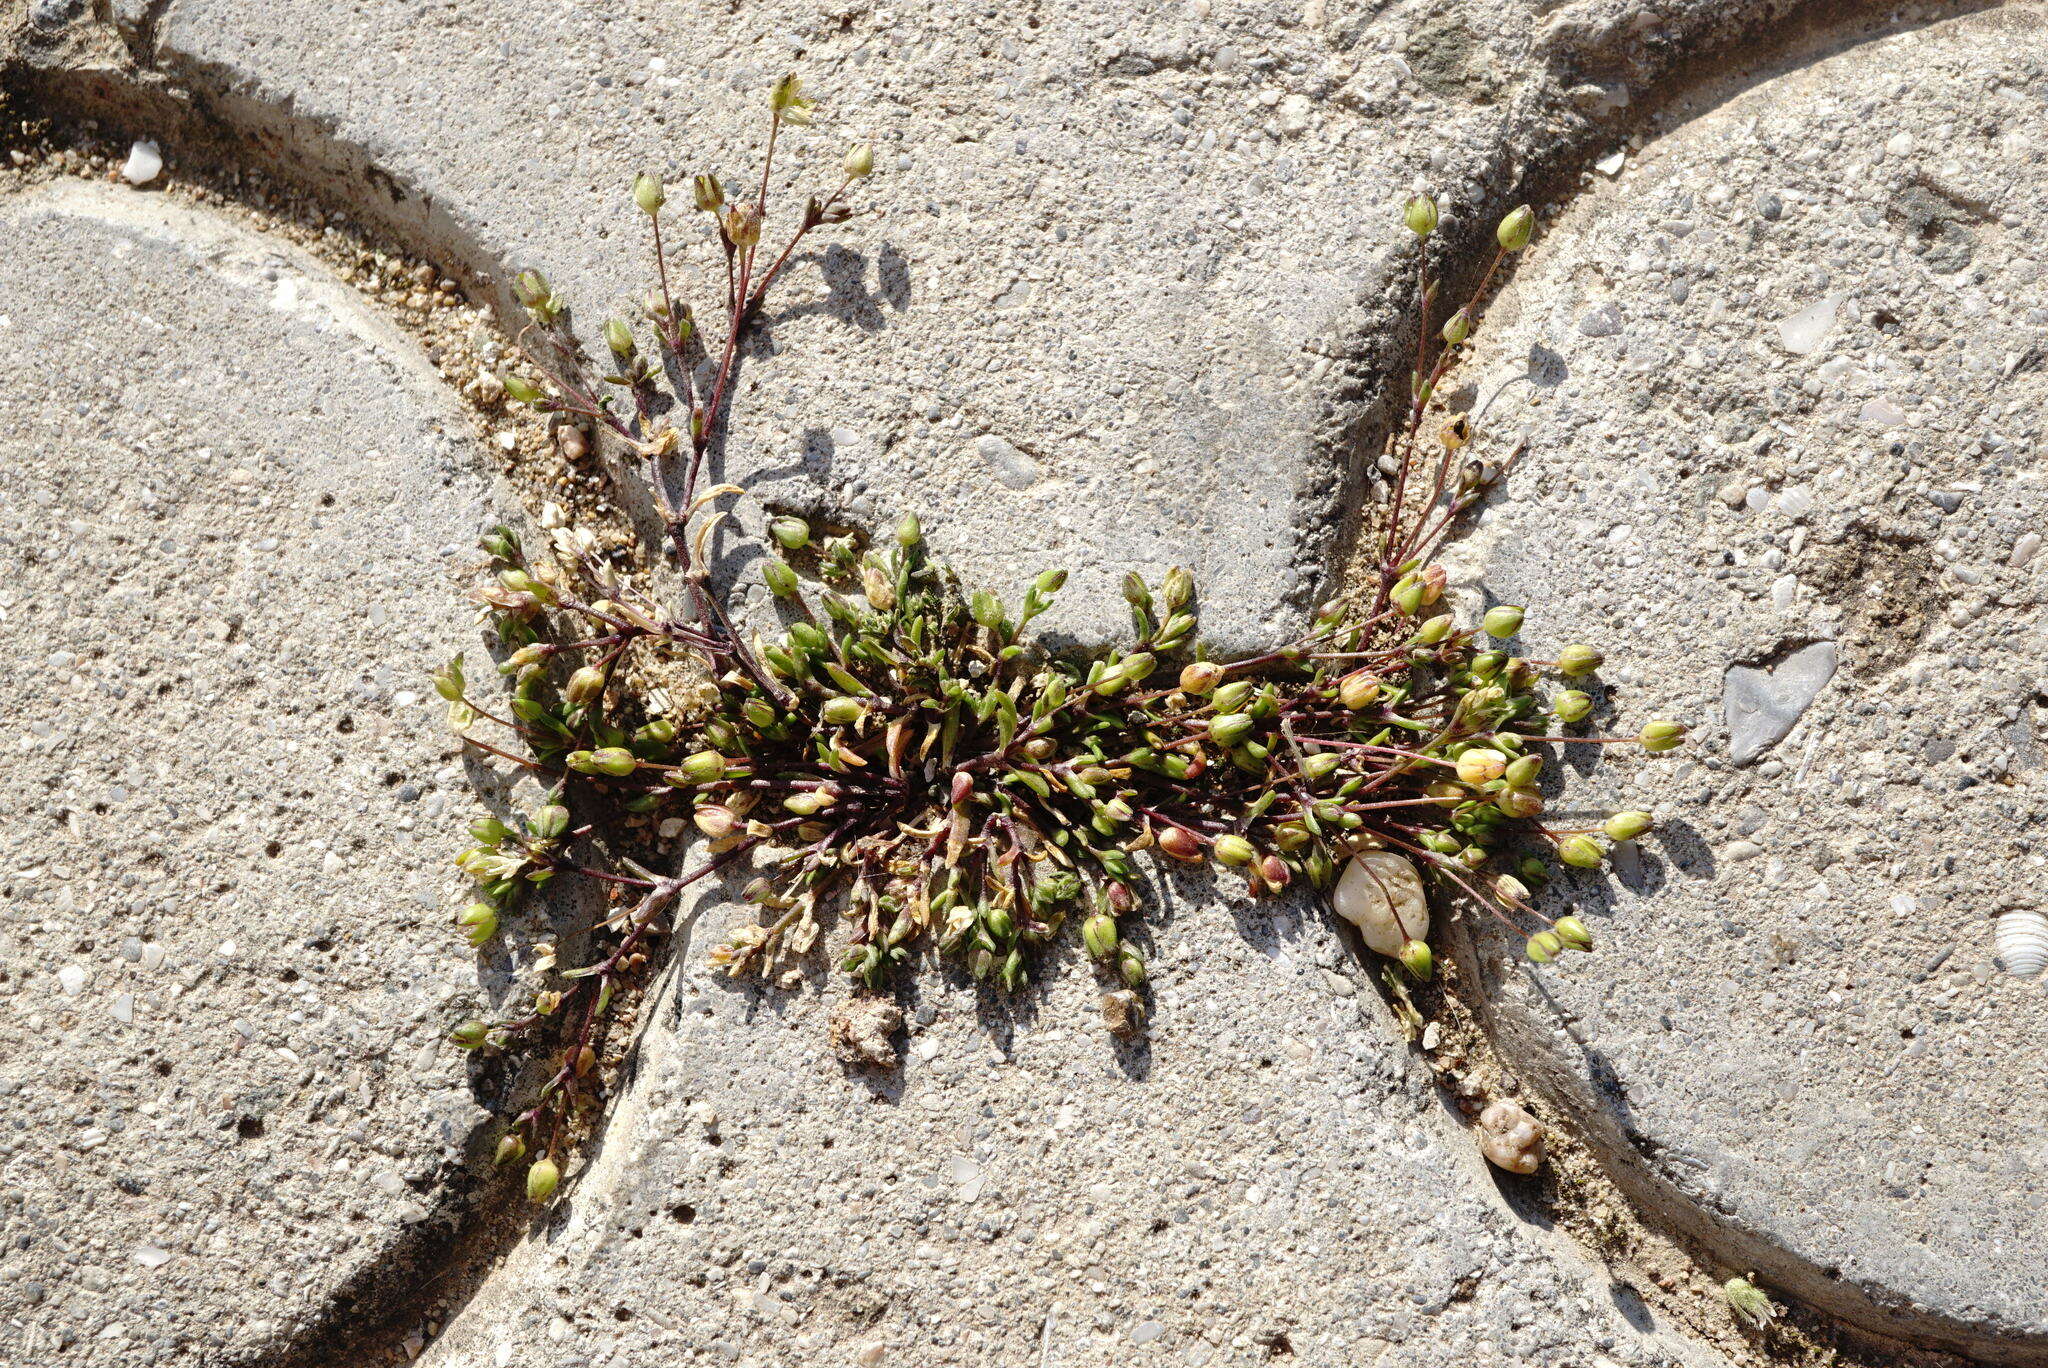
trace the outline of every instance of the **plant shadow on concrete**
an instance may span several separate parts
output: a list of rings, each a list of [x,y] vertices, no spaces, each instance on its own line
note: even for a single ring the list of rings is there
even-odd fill
[[[517,902],[559,879],[590,886],[602,900],[582,939],[524,948],[532,1000],[498,1019],[463,1021],[453,1035],[464,1048],[549,1061],[497,1148],[501,1163],[525,1163],[528,1195],[547,1201],[601,1086],[613,1017],[712,880],[752,907],[706,955],[724,973],[790,990],[814,984],[828,959],[857,982],[832,1019],[832,1049],[851,1066],[894,1069],[902,1003],[924,961],[977,982],[998,1041],[1039,1009],[1024,985],[1071,960],[1093,962],[1112,1032],[1136,1041],[1146,1018],[1147,915],[1167,905],[1150,870],[1240,876],[1258,898],[1305,885],[1357,927],[1405,1021],[1416,1017],[1406,986],[1432,976],[1431,897],[1482,910],[1512,929],[1538,963],[1593,945],[1582,919],[1541,913],[1535,896],[1561,864],[1591,869],[1651,826],[1649,814],[1627,811],[1573,825],[1546,819],[1545,759],[1561,747],[1676,748],[1686,728],[1654,720],[1632,735],[1583,735],[1595,699],[1579,687],[1602,663],[1590,645],[1539,662],[1511,654],[1523,611],[1502,604],[1459,626],[1432,553],[1502,472],[1471,454],[1469,424],[1454,414],[1425,436],[1424,423],[1499,268],[1530,241],[1535,215],[1523,206],[1499,222],[1494,253],[1465,306],[1439,313],[1430,250],[1439,212],[1425,196],[1404,207],[1418,250],[1418,344],[1400,421],[1381,463],[1387,484],[1362,596],[1326,605],[1300,637],[1245,660],[1208,660],[1197,636],[1196,587],[1185,571],[1124,579],[1130,638],[1098,651],[1047,644],[1030,630],[1068,577],[1044,568],[1012,602],[962,584],[929,554],[915,513],[877,537],[778,515],[727,555],[755,553],[779,623],[743,631],[709,552],[741,489],[715,480],[738,364],[772,287],[811,234],[845,223],[875,160],[864,146],[847,153],[834,190],[805,203],[784,246],[772,246],[769,185],[779,139],[813,107],[793,76],[774,84],[761,182],[734,196],[709,175],[690,186],[726,264],[714,331],[670,291],[664,187],[644,174],[632,187],[657,259],[641,326],[608,320],[599,358],[584,353],[543,276],[521,273],[526,368],[502,376],[508,395],[571,426],[570,442],[610,441],[641,465],[682,602],[660,602],[575,525],[550,528],[544,548],[500,527],[482,540],[492,574],[475,592],[508,690],[480,690],[459,657],[435,676],[453,726],[477,752],[533,781],[532,805],[475,823],[461,863],[479,889],[459,923],[473,944],[489,945]],[[693,864],[664,868],[658,840],[689,826],[702,838]],[[1140,1044],[1122,1062],[1142,1075]]]

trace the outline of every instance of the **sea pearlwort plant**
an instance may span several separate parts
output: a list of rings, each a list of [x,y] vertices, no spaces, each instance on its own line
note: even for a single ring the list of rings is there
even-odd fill
[[[1470,456],[1461,420],[1423,439],[1433,393],[1469,336],[1494,272],[1530,242],[1535,216],[1522,206],[1498,224],[1498,248],[1471,299],[1433,331],[1429,311],[1439,288],[1421,251],[1417,359],[1385,465],[1392,471],[1369,591],[1358,608],[1326,607],[1300,638],[1243,661],[1207,660],[1197,644],[1196,587],[1185,571],[1123,580],[1133,625],[1128,643],[1085,656],[1052,654],[1028,630],[1068,577],[1061,568],[1039,572],[1014,603],[962,587],[930,556],[914,513],[879,540],[819,535],[799,517],[771,519],[764,574],[785,626],[772,642],[740,633],[706,570],[705,542],[735,486],[700,488],[707,454],[724,430],[738,349],[800,242],[850,217],[849,196],[874,167],[870,148],[847,153],[836,190],[807,202],[779,253],[763,248],[774,156],[784,127],[808,123],[812,104],[793,76],[775,84],[760,186],[736,200],[709,174],[691,187],[726,263],[718,338],[708,340],[669,287],[662,185],[643,174],[631,192],[650,225],[659,282],[644,311],[654,355],[623,319],[604,325],[608,364],[594,367],[565,327],[560,304],[537,272],[519,276],[531,372],[503,377],[511,398],[614,436],[642,460],[686,596],[680,610],[654,602],[572,541],[535,556],[503,527],[483,539],[496,573],[478,592],[512,685],[502,706],[477,696],[459,658],[435,676],[456,728],[475,748],[542,776],[548,801],[514,823],[484,819],[459,862],[480,888],[459,922],[482,945],[519,894],[562,874],[606,883],[615,902],[589,963],[556,970],[524,1016],[456,1028],[465,1048],[503,1048],[529,1035],[560,1046],[560,1066],[500,1144],[501,1162],[534,1155],[526,1187],[537,1201],[554,1192],[565,1130],[594,1088],[595,1044],[616,990],[642,968],[679,893],[717,871],[748,871],[744,898],[758,910],[709,954],[729,975],[763,974],[831,947],[843,970],[876,993],[930,958],[1012,991],[1030,980],[1043,948],[1076,921],[1082,946],[1118,988],[1120,1025],[1141,1019],[1146,963],[1126,931],[1142,914],[1148,861],[1229,867],[1260,897],[1299,883],[1327,893],[1401,975],[1431,976],[1427,896],[1473,905],[1515,927],[1538,963],[1593,944],[1585,924],[1533,905],[1553,860],[1588,868],[1651,825],[1647,813],[1621,812],[1588,829],[1547,826],[1537,782],[1547,746],[1630,742],[1653,754],[1679,745],[1684,726],[1653,720],[1634,737],[1577,735],[1594,700],[1569,684],[1598,670],[1600,652],[1578,644],[1543,662],[1512,654],[1523,611],[1494,606],[1475,628],[1454,623],[1433,552],[1499,472]],[[581,837],[624,814],[686,814],[704,840],[694,865],[666,873],[626,859],[601,868]],[[713,681],[708,704],[691,716],[658,716],[643,680],[680,655],[699,661]],[[1417,197],[1403,215],[1418,240],[1437,229],[1435,204]]]

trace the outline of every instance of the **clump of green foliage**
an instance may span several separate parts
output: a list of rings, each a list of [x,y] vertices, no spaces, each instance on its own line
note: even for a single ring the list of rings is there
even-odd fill
[[[465,1047],[499,1047],[560,1020],[561,1065],[500,1148],[507,1162],[537,1150],[527,1187],[537,1199],[554,1191],[561,1137],[597,1060],[592,1042],[616,989],[638,968],[681,890],[718,870],[751,870],[744,896],[759,912],[731,929],[710,959],[738,976],[809,957],[828,939],[843,969],[877,991],[928,955],[1008,990],[1028,982],[1044,948],[1076,922],[1085,951],[1127,996],[1143,989],[1147,966],[1128,930],[1143,913],[1148,860],[1234,869],[1260,897],[1294,886],[1329,890],[1346,861],[1365,852],[1396,853],[1430,876],[1438,891],[1519,926],[1536,961],[1592,945],[1583,922],[1542,914],[1532,900],[1555,860],[1586,867],[1649,826],[1648,814],[1623,812],[1590,829],[1546,826],[1537,780],[1546,746],[1591,742],[1670,750],[1686,729],[1658,720],[1631,738],[1578,735],[1594,700],[1569,684],[1599,668],[1599,652],[1575,645],[1547,663],[1512,654],[1523,612],[1496,606],[1474,627],[1454,622],[1432,552],[1498,473],[1470,456],[1461,422],[1421,437],[1434,390],[1468,336],[1493,270],[1528,243],[1535,219],[1525,206],[1502,221],[1492,265],[1469,303],[1433,332],[1427,315],[1437,290],[1422,251],[1420,343],[1402,420],[1390,440],[1391,483],[1371,592],[1356,607],[1327,606],[1298,639],[1249,660],[1210,661],[1197,645],[1196,587],[1186,572],[1123,580],[1133,624],[1128,643],[1084,656],[1050,654],[1028,630],[1067,579],[1063,570],[1040,572],[1013,604],[962,586],[931,557],[914,514],[877,541],[818,534],[795,516],[771,520],[764,574],[784,623],[772,642],[742,637],[704,570],[703,543],[733,486],[698,490],[706,453],[721,433],[736,354],[765,294],[808,233],[846,219],[848,193],[873,167],[870,150],[848,153],[837,191],[806,203],[788,246],[770,260],[761,249],[770,175],[741,203],[706,175],[692,189],[727,263],[721,336],[708,348],[691,312],[671,298],[661,240],[665,191],[643,175],[632,193],[651,224],[661,284],[645,310],[654,356],[622,319],[604,327],[609,362],[594,368],[577,346],[544,279],[521,276],[535,377],[504,377],[513,398],[607,431],[642,457],[688,597],[681,615],[652,601],[591,555],[531,556],[507,528],[484,538],[496,574],[479,592],[513,686],[501,712],[475,694],[458,659],[435,678],[457,728],[481,749],[546,776],[549,800],[516,825],[486,819],[461,860],[481,889],[461,923],[480,945],[521,892],[565,874],[606,882],[619,902],[591,962],[562,970],[523,1017],[458,1027]],[[704,840],[693,868],[591,865],[578,836],[617,812],[687,815]],[[692,717],[655,716],[633,665],[683,655],[699,660],[713,681],[709,705]],[[809,121],[810,102],[789,77],[774,86],[768,165],[784,126]],[[1428,977],[1432,953],[1420,928],[1397,939],[1399,973]],[[1423,245],[1438,225],[1434,204],[1417,198],[1404,218]],[[471,736],[487,720],[507,737]]]

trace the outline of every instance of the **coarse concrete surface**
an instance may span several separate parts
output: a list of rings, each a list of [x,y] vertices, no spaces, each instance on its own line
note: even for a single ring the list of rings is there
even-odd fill
[[[1959,17],[1674,100],[1660,132],[1579,197],[1534,249],[1484,325],[1467,392],[1484,450],[1527,449],[1456,559],[1489,598],[1529,605],[1523,647],[1536,658],[1583,638],[1609,651],[1598,730],[1630,733],[1651,716],[1685,717],[1700,728],[1688,750],[1660,758],[1609,746],[1606,766],[1579,773],[1589,747],[1564,747],[1566,816],[1598,804],[1655,809],[1664,827],[1617,858],[1611,877],[1569,879],[1559,900],[1591,909],[1600,951],[1543,969],[1516,968],[1520,948],[1478,935],[1504,1055],[1525,1078],[1543,1078],[1653,1206],[1687,1215],[1727,1259],[1850,1319],[1920,1325],[1931,1340],[1991,1358],[2048,1356],[2048,1102],[2036,1084],[2048,1027],[2041,981],[2005,973],[1993,961],[1993,916],[2041,904],[2043,769],[2042,460],[2048,427],[2048,283],[2038,228],[2048,207],[2048,12],[2020,4]]]
[[[736,909],[713,898],[651,1015],[632,1077],[585,1169],[570,1172],[559,1201],[421,1356],[437,1368],[651,1364],[1094,1364],[1711,1365],[1725,1362],[1596,1266],[1484,1164],[1459,1112],[1445,1105],[1353,955],[1314,907],[1255,903],[1198,878],[1163,886],[1149,1037],[1124,1045],[1108,1035],[1095,1001],[1102,988],[1084,959],[1067,959],[1007,1006],[969,982],[923,981],[909,998],[895,1069],[847,1068],[820,1046],[847,986],[825,972],[791,991],[732,982],[702,964],[702,951]]]
[[[1621,190],[1642,183],[1618,127],[1684,64],[1739,39],[1765,44],[1794,3],[1029,6],[112,5],[118,38],[86,6],[37,3],[11,40],[37,96],[61,107],[156,114],[173,167],[191,155],[237,155],[296,175],[491,292],[522,265],[556,278],[586,333],[639,295],[645,259],[632,172],[716,169],[737,184],[759,148],[761,91],[774,74],[804,73],[829,117],[791,140],[792,163],[828,174],[851,139],[873,139],[875,209],[807,259],[750,360],[726,473],[778,506],[884,522],[901,506],[923,512],[933,541],[971,580],[1014,584],[1049,563],[1076,574],[1054,627],[1101,639],[1122,612],[1115,586],[1123,570],[1189,565],[1205,588],[1205,628],[1219,648],[1270,646],[1322,590],[1364,463],[1357,440],[1403,351],[1399,309],[1407,265],[1393,207],[1411,188],[1437,191],[1446,206],[1446,241],[1470,241],[1511,191],[1620,149]],[[1161,993],[1152,1044],[1142,1057],[1108,1045],[1089,1021],[1082,965],[1056,978],[1011,1028],[969,993],[928,986],[913,1007],[909,1061],[873,1087],[830,1062],[821,1045],[829,998],[748,995],[713,985],[686,962],[589,1170],[428,1352],[440,1362],[624,1363],[688,1352],[710,1362],[1264,1362],[1284,1346],[1303,1363],[1712,1362],[1556,1237],[1514,1212],[1366,996],[1341,949],[1313,919],[1276,928],[1194,893],[1152,947]],[[1873,663],[1910,670],[1924,659],[1914,604],[1950,572],[1891,549],[1890,533],[1795,582],[1760,544],[1726,565],[1738,589],[1769,570],[1767,627],[1707,630],[1697,585],[1686,582],[1656,615],[1570,572],[1653,575],[1701,535],[1687,516],[1786,522],[1820,477],[1754,440],[1788,416],[1772,394],[1721,396],[1762,368],[1734,348],[1671,417],[1725,472],[1706,494],[1740,501],[1741,516],[1696,498],[1681,509],[1651,458],[1667,441],[1615,453],[1614,476],[1575,487],[1558,462],[1595,467],[1593,434],[1511,415],[1545,385],[1596,384],[1613,422],[1650,422],[1635,366],[1679,385],[1637,322],[1654,316],[1617,284],[1633,251],[1665,266],[1647,219],[1608,236],[1573,226],[1605,200],[1589,196],[1481,334],[1495,370],[1521,365],[1481,431],[1530,427],[1531,454],[1470,550],[1490,588],[1536,606],[1532,634],[1579,625],[1615,646],[1617,703],[1705,721],[1799,714],[1740,771],[1720,763],[1711,725],[1702,759],[1660,767],[1630,801],[1655,801],[1673,815],[1615,893],[1602,956],[1539,981],[1577,1014],[1610,1013],[1627,1049],[1657,1059],[1620,1112],[1532,1006],[1535,981],[1503,973],[1496,1025],[1516,1067],[1573,1110],[1669,1218],[1838,1314],[1909,1325],[1998,1359],[2027,1351],[2020,1222],[2039,1199],[2026,1138],[1890,1135],[1893,1110],[1856,1091],[1849,1033],[1918,1038],[1981,1011],[1965,993],[2019,994],[1973,966],[1992,910],[1980,888],[2009,865],[1956,858],[1971,883],[1973,940],[1940,933],[1950,894],[1918,891],[1870,951],[1861,924],[1786,933],[1810,978],[1706,985],[1726,893],[1686,887],[1712,863],[1725,878],[1760,878],[1788,855],[1750,817],[1807,827],[1756,786],[1784,776],[1822,718],[1890,743],[1899,719],[1843,710]],[[418,728],[409,765],[356,734],[294,789],[282,758],[223,820],[270,808],[281,847],[321,839],[380,899],[376,954],[350,965],[347,993],[404,997],[400,1008],[359,1017],[402,1039],[337,1073],[354,1134],[383,1137],[370,1159],[322,1154],[319,1172],[268,1114],[178,1153],[223,1209],[191,1212],[132,1195],[127,1224],[106,1226],[70,1198],[40,1198],[36,1257],[92,1270],[41,1288],[34,1351],[87,1362],[259,1361],[305,1348],[312,1313],[362,1268],[383,1261],[402,1274],[423,1212],[443,1213],[480,1113],[438,1033],[478,991],[438,914],[459,822],[446,810],[413,848],[382,827],[357,854],[334,838],[307,836],[277,794],[326,812],[456,792],[425,701],[387,725]],[[1932,328],[2009,306],[2038,275],[1954,291],[1956,272],[2028,269],[2023,226],[1983,215],[1980,180],[2008,161],[2033,166],[2035,136],[2008,108],[2038,111],[2038,30],[2011,4],[1958,28],[1910,29],[1863,73],[1868,89],[1814,97],[1825,63],[1770,86],[1784,107],[1757,112],[1860,139],[1889,119],[1936,181],[1843,226],[1905,243],[1914,266],[1949,282],[1916,304]],[[261,424],[210,446],[261,450],[283,415],[302,415],[305,377],[362,382],[278,344],[248,344],[247,282],[208,247],[183,293],[240,320],[208,331],[228,360],[205,421]],[[1744,162],[1735,124],[1695,155],[1684,214],[1801,231],[1808,182],[1774,183],[1803,165],[1816,184],[1892,186],[1877,159],[1830,158],[1791,130]],[[422,463],[469,480],[451,409],[435,409],[451,445],[419,439],[421,419],[391,394],[322,403],[318,432],[341,440],[362,480],[337,498],[397,487],[406,497],[383,514],[423,524],[438,507]],[[46,357],[104,343],[38,275],[11,307],[55,339],[17,392],[36,463],[77,449],[63,498],[95,492],[137,445],[98,449],[71,441],[83,361],[52,391]],[[395,530],[366,561],[422,647],[381,686],[393,696],[463,638],[445,577],[402,574],[403,556],[468,544],[487,506],[482,485],[416,546]],[[1659,1050],[1657,1035],[1689,1012],[1747,1044],[1761,1009],[1816,1022],[1798,1030],[1839,1040],[1837,1052],[1791,1067],[1746,1067],[1745,1051]],[[1640,1144],[1640,1118],[1662,1115],[1665,1135],[1718,1126],[1728,1145],[1772,1099],[1757,1088],[1837,1087],[1786,1148],[1711,1153]],[[1821,385],[1867,386],[1857,423],[1885,424],[1913,405],[1876,358],[1826,373],[1839,337],[1886,325],[1844,301],[1821,329],[1818,351],[1771,356]],[[1950,1142],[1941,1192],[1970,1188],[1983,1221],[1937,1228],[1938,1191],[1917,1206],[1850,1180],[1880,1140],[1909,1187],[1915,1157]],[[119,1242],[154,1240],[152,1224],[194,1215],[217,1264],[174,1258],[154,1270],[196,1280],[158,1294],[135,1283]],[[1722,303],[1743,341],[1831,297],[1795,274],[1742,289]],[[208,1011],[261,1034],[260,1006],[316,976],[305,964],[267,1000],[255,980],[191,1000],[177,1048],[203,1049]],[[1814,890],[1862,847],[1894,839],[1897,823],[1841,823],[1815,842],[1844,848],[1789,892],[1820,915],[1850,904]],[[307,1202],[274,1258],[245,1234],[252,1185],[303,1184]],[[1922,951],[1945,1005],[1902,1012],[1863,957]],[[2029,343],[1981,373],[1982,337],[1940,351],[2003,414],[1997,383],[2039,384]],[[1816,1185],[1828,1153],[1851,1218],[1833,1244],[1819,1197],[1804,1220],[1765,1218],[1786,1183]],[[276,954],[297,907],[252,898],[237,950]],[[2018,533],[2029,491],[2016,455],[1983,536]],[[258,613],[242,611],[252,660],[281,671],[320,654],[284,638],[254,639]],[[298,610],[269,624],[332,647],[350,627]],[[1549,489],[1585,490],[1589,511],[1544,523],[1556,510],[1524,490],[1553,470]],[[1959,445],[1900,488],[1979,479]],[[48,252],[83,272],[95,234],[134,231],[72,226]],[[1814,785],[1858,813],[1874,813],[1885,782]],[[342,1182],[368,1181],[389,1200],[351,1220]],[[1750,272],[1781,269],[1765,228],[1742,245]],[[400,774],[391,796],[329,797],[337,785]],[[1926,1104],[1942,1060],[1900,1059]],[[68,979],[21,999],[54,1023]],[[150,935],[211,938],[211,923],[172,917]],[[1928,867],[1958,848],[1946,827],[1910,858]],[[1861,450],[1836,456],[1862,488],[1882,467]],[[1845,251],[1816,227],[1802,271]],[[190,779],[198,736],[177,735],[172,770]],[[1951,791],[1930,816],[1956,819],[1979,799]],[[296,578],[333,591],[334,554]],[[257,1154],[257,1166],[200,1167],[199,1155]],[[716,263],[681,247],[683,272],[709,281]],[[308,710],[326,691],[294,682],[287,705]],[[1627,956],[1669,957],[1663,983]],[[1845,775],[1883,749],[1843,750]],[[1953,1240],[1917,1264],[1913,1240]],[[1808,316],[1775,340],[1808,345]],[[1832,673],[1810,651],[1834,641]],[[36,268],[32,253],[11,266]]]
[[[475,799],[423,676],[472,635],[453,588],[493,501],[471,458],[468,420],[415,348],[306,257],[236,224],[141,191],[60,181],[0,198],[0,469],[0,635],[14,675],[1,797],[14,820],[0,881],[0,1360],[23,1365],[229,1362],[301,1331],[339,1292],[423,1239],[483,1113],[445,1031],[493,972],[448,931],[454,855]]]
[[[785,232],[804,191],[835,184],[844,147],[872,141],[879,170],[855,195],[864,213],[801,255],[744,370],[723,473],[774,506],[886,526],[905,508],[922,514],[933,544],[972,581],[1011,587],[1056,564],[1074,576],[1045,630],[1100,643],[1125,627],[1120,575],[1186,565],[1204,592],[1203,630],[1222,651],[1251,653],[1299,626],[1327,582],[1361,482],[1356,440],[1400,367],[1406,265],[1396,206],[1423,184],[1443,196],[1448,238],[1486,231],[1525,166],[1553,161],[1626,109],[1629,87],[1801,7],[1787,0],[1471,4],[1102,0],[1079,5],[706,3],[277,3],[167,0],[115,9],[126,49],[78,51],[62,21],[25,25],[24,60],[74,93],[125,62],[230,135],[230,153],[282,167],[504,298],[513,270],[547,270],[593,344],[603,317],[633,313],[654,279],[646,227],[627,194],[637,171],[671,183],[677,272],[703,316],[715,315],[723,268],[682,183],[704,170],[739,188],[758,178],[769,83],[793,70],[822,100],[817,124],[783,138],[767,238]]]

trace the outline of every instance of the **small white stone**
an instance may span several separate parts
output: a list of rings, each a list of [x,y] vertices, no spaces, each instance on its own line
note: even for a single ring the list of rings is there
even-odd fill
[[[2030,532],[2020,537],[2015,543],[2010,554],[2008,564],[2013,567],[2023,566],[2035,556],[2041,547],[2042,539],[2038,533]]]
[[[136,1247],[132,1253],[133,1261],[147,1268],[160,1267],[172,1257],[170,1252],[154,1245],[144,1244]]]
[[[1383,956],[1398,956],[1407,939],[1426,940],[1430,926],[1430,913],[1419,873],[1407,858],[1393,851],[1367,851],[1350,860],[1331,895],[1336,914],[1358,927],[1368,947]]]
[[[1779,326],[1781,346],[1794,355],[1809,355],[1816,351],[1834,322],[1840,305],[1847,296],[1838,293],[1827,296],[1781,320]]]
[[[116,997],[111,1007],[111,1013],[116,1020],[124,1024],[133,1023],[135,996],[131,993],[123,993]]]
[[[89,979],[88,969],[77,965],[67,965],[60,969],[57,976],[63,993],[67,996],[75,996],[83,990]]]
[[[1886,153],[1895,158],[1902,158],[1911,154],[1915,147],[1915,140],[1910,133],[1902,131],[1896,134],[1886,142]]]
[[[1594,164],[1596,169],[1610,177],[1618,175],[1626,161],[1626,149],[1618,149],[1596,160]]]
[[[1862,406],[1858,419],[1867,426],[1882,428],[1896,427],[1904,423],[1906,416],[1903,410],[1890,400],[1881,397],[1869,400]]]
[[[154,139],[142,139],[134,142],[121,170],[122,178],[135,187],[145,185],[156,179],[161,172],[163,163],[159,146]]]

